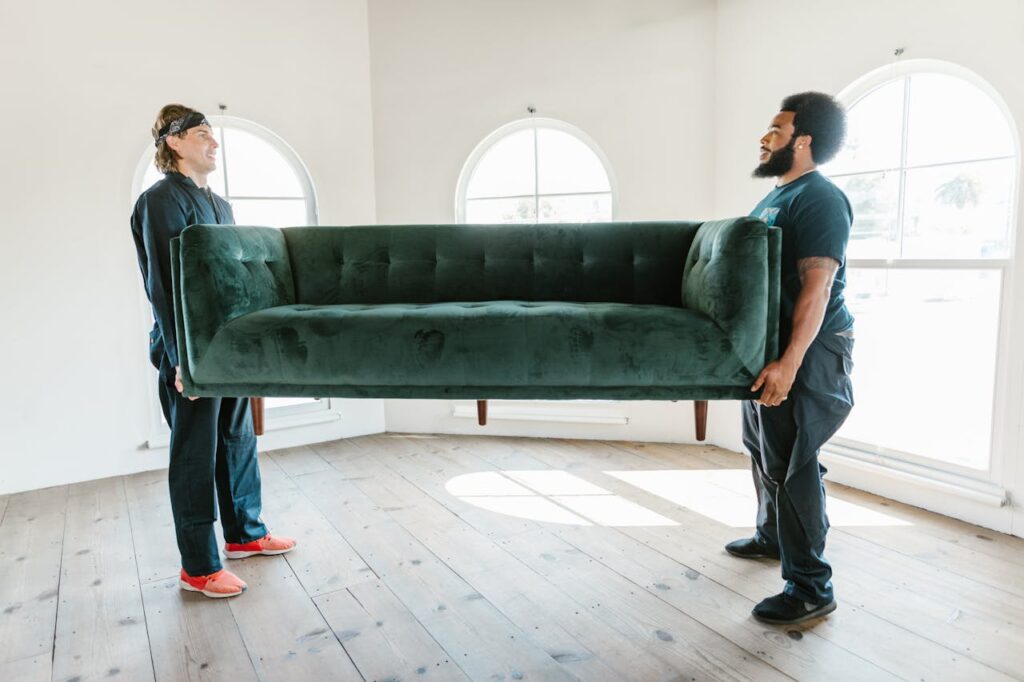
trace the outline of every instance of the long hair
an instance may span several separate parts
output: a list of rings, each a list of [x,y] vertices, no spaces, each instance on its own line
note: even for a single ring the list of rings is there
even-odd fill
[[[161,108],[151,132],[154,140],[158,139],[161,130],[172,121],[197,111],[184,105],[178,104],[168,104]],[[167,143],[165,138],[157,147],[154,163],[161,172],[166,174],[177,170],[177,163],[180,157]],[[184,135],[187,131],[175,134],[180,137]]]

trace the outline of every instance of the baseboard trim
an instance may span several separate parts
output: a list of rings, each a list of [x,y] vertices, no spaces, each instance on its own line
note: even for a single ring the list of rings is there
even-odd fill
[[[503,420],[510,421],[521,421],[620,425],[624,426],[630,423],[629,417],[619,412],[591,410],[593,409],[567,410],[564,406],[554,405],[539,405],[529,406],[502,404],[495,401],[489,401],[487,417],[489,421]],[[453,406],[451,414],[456,418],[468,418],[477,419],[476,405],[457,405]]]
[[[273,419],[268,419],[265,423],[265,432],[267,433],[334,422],[340,420],[342,416],[338,410],[318,410],[313,412],[281,416]],[[153,434],[148,440],[146,444],[149,449],[165,449],[169,447],[170,432],[166,431],[162,433]]]

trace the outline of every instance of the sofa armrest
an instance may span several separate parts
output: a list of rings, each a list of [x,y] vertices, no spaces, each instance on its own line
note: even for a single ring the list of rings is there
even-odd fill
[[[699,228],[686,259],[681,292],[684,307],[698,311],[710,317],[726,334],[734,351],[752,374],[757,375],[764,365],[778,356],[778,340],[781,252],[781,231],[777,228],[770,228],[760,220],[745,217],[706,222]]]
[[[287,248],[282,230],[274,228],[219,225],[193,225],[185,229],[171,244],[172,280],[179,351],[183,380],[187,388],[202,384],[202,360],[213,338],[224,325],[241,316],[260,310],[295,303],[294,281]]]

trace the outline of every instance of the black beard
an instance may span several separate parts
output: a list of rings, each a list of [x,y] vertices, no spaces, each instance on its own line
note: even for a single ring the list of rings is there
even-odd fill
[[[794,162],[795,154],[794,148],[795,140],[795,135],[789,144],[782,148],[770,153],[769,159],[755,168],[752,174],[753,177],[758,178],[781,177],[791,170]]]

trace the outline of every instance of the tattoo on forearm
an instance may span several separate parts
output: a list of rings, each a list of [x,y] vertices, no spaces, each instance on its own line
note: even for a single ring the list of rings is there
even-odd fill
[[[827,271],[828,275],[826,283],[827,287],[831,288],[834,277],[840,264],[834,259],[830,257],[811,257],[802,259],[797,262],[798,271],[802,284],[808,272],[812,270],[823,270]]]

